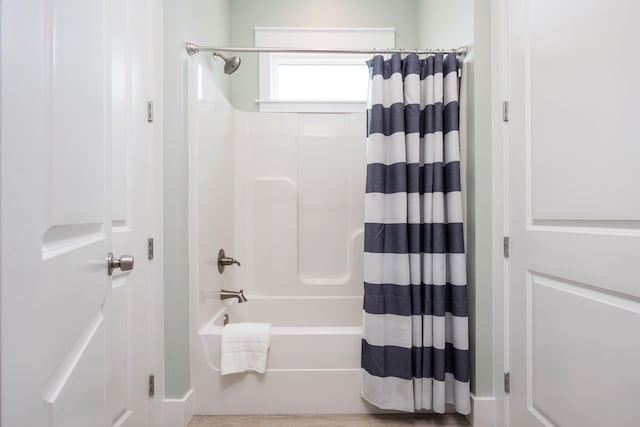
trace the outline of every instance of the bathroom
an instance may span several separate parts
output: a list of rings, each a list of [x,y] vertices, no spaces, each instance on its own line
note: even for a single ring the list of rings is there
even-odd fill
[[[640,325],[638,274],[640,195],[632,186],[640,177],[631,162],[640,155],[638,132],[631,127],[640,61],[628,54],[625,44],[639,36],[640,5],[625,0],[610,8],[600,2],[533,2],[526,0],[163,0],[63,2],[31,0],[0,6],[2,98],[0,154],[1,424],[9,426],[130,426],[297,425],[618,426],[640,425],[635,403],[640,342],[633,339]],[[460,204],[459,222],[464,224],[465,290],[463,335],[464,373],[438,397],[406,406],[375,403],[363,356],[368,278],[371,155],[376,137],[370,119],[368,60],[378,55],[390,68],[397,57],[408,70],[411,57],[422,61],[440,49],[455,60],[457,116],[456,141],[460,203],[447,199],[449,214]],[[248,323],[269,324],[264,371],[223,374],[223,334]],[[609,61],[622,69],[605,83],[592,85]]]
[[[260,87],[266,54],[228,52],[241,58],[240,66],[231,74],[221,74],[225,61],[202,52],[191,56],[182,79],[187,79],[186,124],[188,144],[165,149],[188,149],[189,196],[188,201],[189,267],[191,315],[191,382],[176,391],[177,398],[194,388],[196,414],[366,413],[376,410],[360,398],[360,350],[362,314],[364,191],[366,171],[366,118],[363,105],[350,107],[352,112],[307,103],[285,110],[283,104],[261,102],[269,95]],[[303,47],[365,47],[462,46],[473,44],[473,4],[467,1],[442,6],[414,3],[412,7],[396,8],[389,2],[348,3],[332,7],[325,3],[308,3],[297,13],[293,2],[231,2],[230,22],[231,39],[206,42],[213,45]],[[272,323],[267,375],[220,376],[220,342],[225,314],[230,322],[259,321]],[[421,8],[430,7],[430,17],[437,23],[436,13],[457,20],[447,36],[439,31],[439,42],[413,21]],[[220,290],[243,290],[247,304],[231,304],[226,310],[219,297]],[[215,262],[219,249],[240,261],[219,273]],[[365,39],[361,44],[348,45],[354,34]],[[301,395],[299,391],[311,382],[316,386]],[[183,209],[182,204],[170,203],[165,209]],[[166,368],[167,382],[178,371]],[[330,37],[337,37],[344,45],[331,45]],[[229,85],[229,98],[219,95]],[[203,22],[209,23],[216,17],[212,14]],[[187,353],[175,360],[186,361]],[[247,409],[246,400],[255,402]],[[177,152],[165,158],[176,159]],[[356,59],[364,64],[368,57]],[[186,39],[202,45],[198,39]]]

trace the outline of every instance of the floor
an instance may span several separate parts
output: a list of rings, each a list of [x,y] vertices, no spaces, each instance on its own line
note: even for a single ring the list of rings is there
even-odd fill
[[[418,414],[368,415],[275,415],[253,416],[207,416],[195,415],[187,427],[208,427],[212,426],[237,427],[321,427],[325,426],[337,427],[408,426],[443,426],[456,427],[471,426],[464,416],[453,414]]]

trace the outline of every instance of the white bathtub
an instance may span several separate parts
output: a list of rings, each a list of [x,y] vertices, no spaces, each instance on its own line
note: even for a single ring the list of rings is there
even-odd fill
[[[220,311],[198,332],[211,369],[220,370],[220,346],[224,315],[228,314],[230,323],[247,322],[267,322],[272,324],[271,333],[271,346],[268,356],[267,371],[285,370],[334,369],[359,369],[362,331],[361,324],[362,314],[362,297],[290,297],[280,298],[249,296],[249,301],[243,304],[233,303]]]
[[[269,414],[292,413],[361,413],[375,411],[360,398],[360,369],[362,297],[264,297],[247,295],[248,302],[242,304],[232,303],[215,314],[213,318],[200,329],[198,334],[200,351],[195,355],[200,365],[197,369],[198,375],[193,380],[197,393],[196,414]],[[272,324],[271,335],[271,345],[268,356],[267,370],[266,374],[246,373],[221,376],[219,371],[220,365],[220,348],[224,314],[229,314],[230,322],[268,322]]]

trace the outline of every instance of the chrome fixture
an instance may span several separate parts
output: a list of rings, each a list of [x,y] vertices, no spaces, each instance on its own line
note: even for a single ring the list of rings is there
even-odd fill
[[[224,249],[220,249],[218,255],[217,264],[219,273],[223,273],[226,266],[230,266],[231,265],[236,264],[239,266],[241,266],[240,262],[237,260],[233,258],[229,257],[226,256]]]
[[[186,49],[189,56],[193,56],[194,54],[199,53],[200,49],[199,46],[189,42],[187,42],[186,45]]]
[[[108,255],[107,262],[108,274],[110,277],[113,273],[113,270],[118,268],[122,271],[129,271],[133,269],[134,265],[134,257],[130,255],[122,255],[118,260],[114,257],[113,253],[109,253]]]
[[[396,53],[405,54],[414,53],[419,55],[441,53],[454,53],[461,56],[465,56],[467,52],[467,46],[450,49],[397,49],[393,48],[387,49],[334,49],[312,48],[289,48],[267,47],[217,47],[199,46],[193,43],[186,43],[186,52],[191,56],[201,52],[211,52],[216,56],[221,56],[218,52],[259,52],[266,53],[270,52],[289,53],[316,53],[345,54],[387,54]]]
[[[219,57],[225,61],[224,72],[229,75],[235,72],[239,68],[241,61],[239,57],[233,56],[228,58],[221,54],[217,52],[213,52],[213,57]]]
[[[247,301],[247,298],[244,296],[243,292],[243,288],[238,291],[231,291],[222,289],[220,292],[220,300],[224,300],[232,298],[237,298],[239,304]]]

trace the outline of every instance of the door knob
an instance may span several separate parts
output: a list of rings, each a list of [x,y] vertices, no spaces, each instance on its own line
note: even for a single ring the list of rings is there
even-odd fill
[[[118,259],[114,257],[113,253],[109,253],[107,261],[108,269],[108,274],[110,277],[113,273],[113,270],[118,268],[122,271],[129,271],[133,269],[134,265],[134,257],[130,255],[123,255]]]

